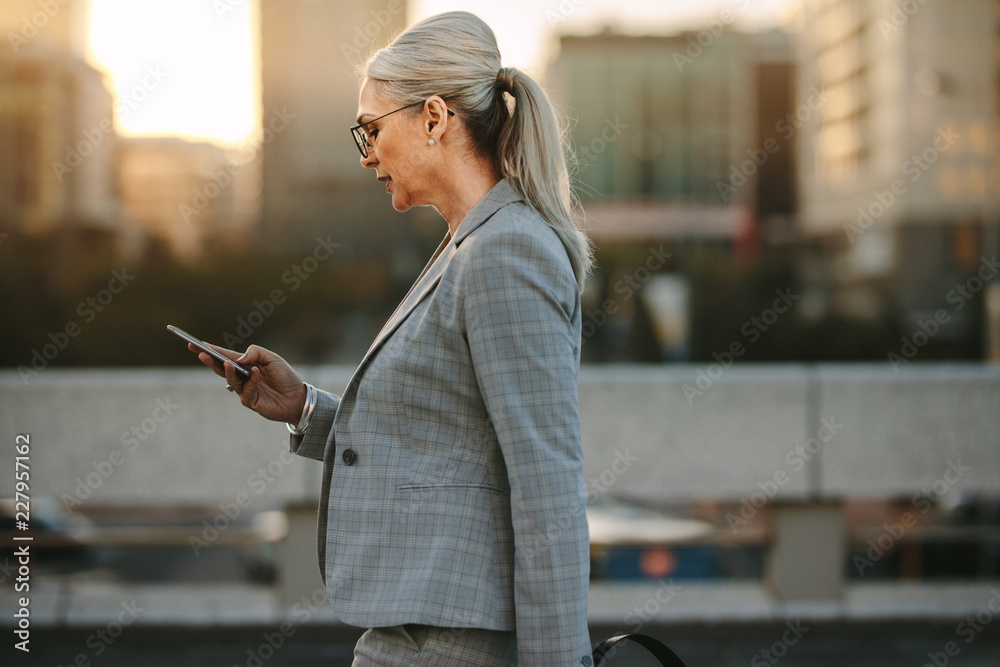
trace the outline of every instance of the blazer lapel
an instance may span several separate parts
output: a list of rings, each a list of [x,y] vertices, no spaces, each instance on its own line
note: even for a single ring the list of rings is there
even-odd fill
[[[455,251],[455,247],[451,242],[451,236],[449,232],[442,241],[435,253],[400,304],[383,327],[366,353],[359,367],[364,367],[369,359],[381,346],[388,337],[393,333],[412,311],[437,285],[443,272]]]
[[[366,353],[350,381],[345,395],[359,378],[370,359],[420,302],[434,290],[451,259],[457,251],[460,243],[474,230],[484,223],[504,206],[520,199],[506,180],[500,180],[480,201],[461,222],[454,237],[447,233],[435,253],[400,304],[386,323]]]

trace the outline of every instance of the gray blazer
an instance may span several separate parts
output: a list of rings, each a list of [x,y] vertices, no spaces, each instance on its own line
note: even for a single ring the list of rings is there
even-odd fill
[[[589,555],[577,387],[581,338],[580,293],[566,252],[553,230],[519,198],[507,181],[500,181],[465,218],[452,239],[449,234],[375,340],[341,396],[320,391],[316,412],[305,437],[292,437],[291,451],[325,462],[318,528],[319,563],[335,612],[347,624],[370,627],[411,623],[517,631],[520,666],[588,665],[591,646],[587,626]]]

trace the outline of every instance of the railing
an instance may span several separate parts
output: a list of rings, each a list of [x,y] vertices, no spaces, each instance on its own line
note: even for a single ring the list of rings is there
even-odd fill
[[[698,366],[588,366],[581,371],[580,394],[587,485],[593,497],[622,497],[649,505],[719,499],[738,503],[744,519],[767,505],[771,518],[769,568],[772,591],[784,598],[837,597],[841,588],[844,541],[843,500],[850,498],[908,499],[913,503],[965,493],[1000,494],[1000,366],[960,364],[856,365],[725,365],[715,363]],[[47,370],[25,383],[16,371],[0,372],[1,461],[13,461],[16,434],[30,434],[31,496],[50,496],[68,507],[210,503],[222,513],[254,515],[262,511],[289,508],[288,559],[311,564],[315,505],[319,492],[320,464],[288,454],[286,428],[251,415],[207,369]],[[318,367],[302,369],[307,381],[338,392],[351,376],[349,368]],[[0,497],[13,497],[13,474],[0,477]]]

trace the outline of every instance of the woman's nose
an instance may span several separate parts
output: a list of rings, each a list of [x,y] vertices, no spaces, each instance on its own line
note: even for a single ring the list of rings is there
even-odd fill
[[[366,168],[374,168],[377,164],[377,159],[375,156],[373,147],[369,147],[367,150],[368,155],[365,157],[361,157],[361,165]]]

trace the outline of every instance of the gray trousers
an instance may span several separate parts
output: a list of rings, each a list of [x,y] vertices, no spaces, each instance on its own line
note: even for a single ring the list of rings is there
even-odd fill
[[[449,628],[413,624],[368,629],[360,638],[355,648],[353,667],[517,667],[517,643],[515,631],[508,632],[469,628]]]

